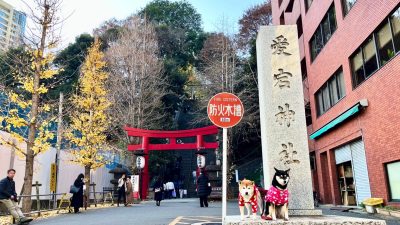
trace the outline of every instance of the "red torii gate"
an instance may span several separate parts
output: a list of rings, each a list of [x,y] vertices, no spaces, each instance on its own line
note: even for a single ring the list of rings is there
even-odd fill
[[[201,128],[187,130],[167,131],[152,130],[148,130],[133,128],[127,126],[124,128],[127,133],[128,137],[140,137],[140,143],[136,144],[128,143],[128,151],[143,151],[145,154],[145,166],[142,172],[142,191],[141,195],[145,199],[147,196],[149,185],[149,166],[148,162],[149,158],[149,151],[156,150],[156,151],[171,150],[191,150],[196,149],[199,151],[205,149],[214,149],[218,148],[218,141],[210,142],[205,142],[203,137],[209,135],[218,135],[218,126],[209,126]],[[170,140],[165,144],[150,144],[150,138],[164,138]],[[182,138],[186,138],[189,137],[196,137],[196,143],[177,143],[177,139]],[[130,138],[127,139],[131,140]]]

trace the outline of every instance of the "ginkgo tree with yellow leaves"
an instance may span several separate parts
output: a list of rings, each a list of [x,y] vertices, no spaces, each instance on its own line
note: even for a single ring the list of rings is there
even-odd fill
[[[95,169],[105,165],[106,161],[102,154],[107,150],[106,137],[106,131],[110,122],[107,116],[107,111],[110,105],[107,95],[106,83],[108,78],[108,73],[104,70],[106,65],[104,59],[104,55],[100,50],[100,43],[97,38],[90,48],[81,69],[81,76],[79,80],[79,87],[78,94],[75,94],[72,98],[74,109],[71,116],[71,122],[69,130],[66,135],[66,139],[69,140],[72,145],[73,162],[81,165],[85,167],[86,187],[89,187],[90,181],[90,173],[91,169]],[[86,188],[86,196],[89,196],[89,188]]]
[[[30,33],[24,38],[26,53],[26,60],[16,57],[21,63],[12,69],[13,81],[11,85],[6,85],[2,94],[3,99],[1,106],[1,130],[9,134],[2,133],[0,140],[2,144],[12,146],[16,153],[25,158],[25,173],[22,194],[26,196],[31,196],[32,192],[32,185],[34,162],[36,156],[50,148],[50,140],[54,135],[49,129],[52,120],[54,119],[51,112],[51,107],[46,100],[46,95],[53,86],[55,77],[59,71],[53,64],[54,57],[53,53],[60,38],[55,33],[60,23],[60,18],[59,16],[61,0],[32,0],[32,7],[27,6],[32,11],[28,14],[32,23],[28,26]],[[25,213],[31,210],[32,201],[30,197],[24,197],[22,200],[22,209]]]
[[[21,65],[25,69],[15,68],[13,75],[16,84],[14,88],[5,87],[4,95],[6,96],[1,106],[0,124],[0,129],[8,133],[0,135],[0,140],[1,144],[12,147],[19,157],[25,159],[25,171],[23,195],[31,195],[34,162],[34,158],[39,154],[48,150],[51,146],[50,140],[55,136],[50,130],[50,124],[55,118],[50,112],[50,105],[43,101],[43,97],[49,90],[49,81],[57,75],[60,70],[56,69],[51,66],[54,56],[51,52],[46,54],[40,50],[28,50],[25,52],[30,58],[29,64]],[[24,211],[29,211],[31,206],[31,202],[29,198],[23,198],[23,207]]]

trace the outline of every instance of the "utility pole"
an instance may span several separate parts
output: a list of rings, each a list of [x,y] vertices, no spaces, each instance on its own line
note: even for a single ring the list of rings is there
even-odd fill
[[[62,125],[63,121],[62,117],[63,111],[63,99],[64,97],[62,92],[60,92],[59,103],[58,123],[57,130],[57,140],[56,147],[57,149],[55,161],[56,165],[56,177],[55,194],[58,192],[57,191],[58,180],[59,174],[60,154],[62,142],[62,137],[63,129]],[[54,198],[54,206],[56,206],[57,200],[57,196],[55,195]]]

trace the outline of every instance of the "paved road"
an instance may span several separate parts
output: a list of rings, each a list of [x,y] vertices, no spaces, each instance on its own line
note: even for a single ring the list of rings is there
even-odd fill
[[[221,203],[219,202],[210,204],[208,208],[200,208],[197,199],[181,199],[177,200],[166,200],[161,202],[161,206],[157,207],[152,201],[132,206],[133,207],[115,207],[84,211],[79,214],[66,214],[52,218],[34,221],[30,225],[115,225],[125,224],[142,225],[167,225],[174,221],[175,224],[189,224],[210,221],[221,221]]]
[[[221,222],[221,202],[210,203],[209,208],[200,208],[197,199],[179,199],[177,200],[167,200],[162,202],[160,207],[156,207],[154,202],[148,202],[130,207],[117,207],[98,209],[85,211],[79,214],[65,214],[60,216],[47,219],[39,220],[32,222],[31,225],[118,225],[122,224],[145,225],[177,225],[192,224],[208,222]],[[397,218],[378,215],[374,216],[349,212],[343,212],[332,210],[328,207],[322,207],[324,215],[335,215],[357,217],[375,219],[385,219],[388,225],[400,225],[400,220]],[[228,215],[233,215],[239,213],[238,207],[236,201],[228,202]]]

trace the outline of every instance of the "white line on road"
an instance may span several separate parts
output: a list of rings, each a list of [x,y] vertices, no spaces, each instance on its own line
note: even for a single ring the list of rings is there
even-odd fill
[[[185,220],[194,221],[205,222],[211,222],[209,220],[205,220],[196,218],[189,218],[186,217],[182,219]]]
[[[180,216],[178,217],[170,223],[168,224],[171,225],[176,225],[182,218],[182,216]]]

